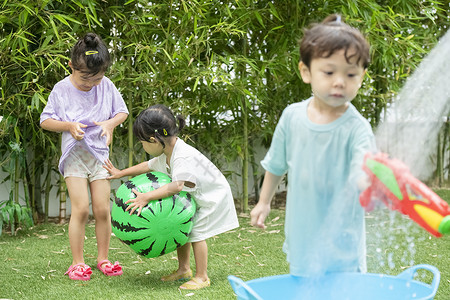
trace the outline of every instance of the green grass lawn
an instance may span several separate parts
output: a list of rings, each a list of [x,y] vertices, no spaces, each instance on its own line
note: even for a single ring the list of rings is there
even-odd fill
[[[232,273],[246,281],[256,278],[287,273],[289,268],[281,249],[284,237],[283,233],[284,213],[283,209],[273,209],[268,219],[268,229],[264,231],[250,227],[248,215],[240,215],[240,228],[208,240],[209,254],[209,275],[212,281],[211,287],[197,291],[183,291],[178,289],[179,283],[165,283],[160,281],[160,277],[176,269],[177,265],[175,252],[156,258],[147,258],[139,256],[115,237],[111,240],[110,261],[119,260],[124,268],[124,275],[117,277],[107,277],[95,269],[96,261],[96,243],[93,224],[89,224],[86,231],[85,252],[86,263],[93,267],[93,273],[89,282],[72,281],[64,274],[71,262],[71,257],[67,233],[68,225],[43,224],[29,229],[18,230],[16,237],[4,232],[0,238],[0,298],[17,299],[158,299],[236,299],[226,277]],[[389,212],[385,209],[381,209],[367,215],[367,237],[368,269],[369,273],[383,273],[395,276],[410,266],[418,264],[428,264],[436,266],[441,271],[441,279],[439,289],[435,299],[439,300],[450,299],[450,236],[436,239],[408,219],[396,213]],[[420,272],[416,280],[430,283],[430,277],[428,272]],[[443,199],[450,199],[450,190],[437,191]],[[193,257],[190,264],[195,267]]]

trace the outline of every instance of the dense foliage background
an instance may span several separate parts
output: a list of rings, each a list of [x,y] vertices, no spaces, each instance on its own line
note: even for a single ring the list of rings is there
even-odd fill
[[[256,164],[253,153],[257,147],[269,145],[272,133],[282,110],[287,104],[305,99],[310,95],[310,88],[301,82],[297,66],[299,60],[298,43],[304,27],[312,22],[319,22],[329,14],[338,12],[345,16],[346,22],[364,32],[372,46],[372,61],[363,87],[354,104],[374,127],[379,123],[384,107],[400,89],[404,81],[448,29],[450,10],[449,1],[384,0],[312,1],[237,0],[233,1],[178,0],[145,1],[139,0],[5,0],[0,3],[0,138],[0,166],[9,176],[3,180],[13,182],[9,199],[0,199],[5,211],[27,214],[32,209],[36,221],[38,213],[47,216],[41,203],[48,203],[49,192],[54,183],[50,177],[55,176],[60,151],[58,134],[40,130],[39,117],[54,84],[69,74],[69,51],[78,38],[90,31],[98,33],[110,47],[114,62],[107,75],[116,85],[122,94],[131,113],[125,124],[115,130],[111,158],[122,167],[141,161],[146,157],[139,143],[135,143],[130,129],[134,119],[141,110],[155,103],[163,103],[188,117],[189,124],[184,136],[189,142],[205,153],[229,176],[231,171],[226,162],[239,161],[243,171],[235,173],[243,179],[242,208],[247,210],[247,177],[254,176],[256,183],[261,175],[253,171]],[[19,184],[25,187],[25,206],[19,205]],[[442,153],[449,147],[444,143]]]

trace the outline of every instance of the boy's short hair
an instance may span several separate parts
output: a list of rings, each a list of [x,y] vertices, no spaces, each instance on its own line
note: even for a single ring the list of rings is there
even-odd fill
[[[360,31],[346,24],[341,20],[341,16],[337,14],[333,14],[324,19],[321,23],[312,24],[312,26],[304,31],[304,35],[300,43],[300,53],[301,61],[310,69],[311,60],[317,58],[326,58],[331,56],[337,51],[344,49],[347,62],[355,55],[357,58],[357,64],[361,64],[365,70],[368,66],[370,61],[370,45]],[[349,49],[353,49],[357,52],[353,55],[349,55]]]

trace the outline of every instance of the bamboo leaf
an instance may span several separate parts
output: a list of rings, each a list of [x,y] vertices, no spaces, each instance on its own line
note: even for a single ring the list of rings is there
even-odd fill
[[[200,78],[198,77],[197,77],[194,84],[193,89],[193,91],[195,91],[199,82]]]
[[[62,23],[68,26],[70,26],[68,22],[67,22],[63,16],[56,14],[54,14],[53,17],[57,19]]]
[[[53,32],[57,39],[59,40],[61,39],[59,35],[58,30],[56,26],[56,25],[53,20],[53,15],[52,17],[50,14],[49,21],[53,30]]]
[[[14,127],[14,132],[16,140],[16,143],[19,144],[20,144],[20,139],[21,141],[20,136],[21,136],[19,127],[17,126]]]
[[[31,104],[31,108],[34,109],[34,108],[39,109],[40,98],[39,93],[35,92],[32,98]]]
[[[265,28],[264,22],[261,16],[258,11],[254,11],[254,13],[258,21],[261,25],[261,26]]]
[[[276,8],[273,3],[269,1],[270,13],[276,17],[279,21],[282,21],[281,17],[280,17],[278,12]]]
[[[173,64],[173,61],[171,57],[166,50],[167,49],[162,48],[161,49],[172,64]]]
[[[54,14],[55,17],[59,19],[62,23],[72,28],[72,26],[68,21],[75,24],[82,25],[82,22],[81,22],[74,18],[70,16],[66,15],[58,14]]]
[[[93,19],[94,21],[97,20],[97,15],[96,10],[93,3],[94,3],[93,1],[89,1],[88,4],[88,6],[89,10],[94,18]]]

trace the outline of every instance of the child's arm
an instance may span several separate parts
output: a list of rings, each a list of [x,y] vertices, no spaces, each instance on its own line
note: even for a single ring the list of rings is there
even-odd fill
[[[268,215],[270,211],[270,205],[275,193],[276,189],[281,182],[282,176],[275,175],[267,171],[266,171],[263,183],[259,200],[256,206],[252,210],[250,214],[251,218],[251,225],[265,229],[267,227],[263,224]]]
[[[61,121],[49,118],[42,122],[40,125],[43,129],[55,132],[62,132],[66,131],[70,132],[70,133],[74,139],[78,140],[82,140],[84,137],[84,131],[81,129],[87,127],[87,125],[77,122],[69,122]]]
[[[104,168],[112,175],[107,178],[108,179],[117,179],[121,178],[125,176],[134,176],[149,172],[151,171],[148,166],[148,162],[146,161],[128,168],[121,170],[115,168],[111,161],[108,158],[104,163],[103,168]]]
[[[152,200],[160,199],[172,196],[182,191],[183,187],[187,182],[183,181],[174,181],[176,182],[171,182],[155,190],[145,193],[141,193],[133,189],[132,191],[136,194],[136,198],[128,200],[125,204],[130,203],[126,210],[126,211],[130,210],[130,215],[133,214],[136,209],[138,209],[138,215],[140,215],[143,208],[146,205]]]
[[[118,113],[112,118],[108,120],[100,122],[94,122],[95,125],[101,126],[102,130],[102,132],[101,136],[102,136],[106,135],[107,141],[106,140],[106,144],[108,147],[112,140],[112,136],[114,128],[125,121],[128,115],[129,114],[121,112],[119,113]]]

